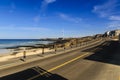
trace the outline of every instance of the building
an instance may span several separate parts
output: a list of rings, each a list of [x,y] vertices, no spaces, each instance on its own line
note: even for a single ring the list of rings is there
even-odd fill
[[[118,30],[107,31],[105,34],[106,36],[113,37],[119,36],[120,32],[119,28]]]
[[[120,30],[115,30],[115,36],[119,36],[120,32]]]

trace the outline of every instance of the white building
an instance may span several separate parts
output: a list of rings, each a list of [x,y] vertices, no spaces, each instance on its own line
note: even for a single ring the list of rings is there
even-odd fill
[[[120,30],[113,30],[111,31],[107,31],[106,34],[108,36],[119,36],[120,32]]]

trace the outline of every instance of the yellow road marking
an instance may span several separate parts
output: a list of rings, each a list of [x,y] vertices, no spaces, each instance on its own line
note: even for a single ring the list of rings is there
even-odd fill
[[[62,64],[53,68],[48,70],[48,72],[50,72],[59,68],[72,62],[88,54],[89,53],[86,53],[73,59]]]
[[[84,54],[79,56],[73,59],[66,62],[62,64],[52,68],[48,70],[46,71],[48,72],[44,72],[40,74],[39,74],[28,79],[26,80],[31,80],[45,74],[49,72],[51,72],[66,65],[76,60],[78,60],[78,59],[83,57],[89,54],[90,53],[86,53]]]

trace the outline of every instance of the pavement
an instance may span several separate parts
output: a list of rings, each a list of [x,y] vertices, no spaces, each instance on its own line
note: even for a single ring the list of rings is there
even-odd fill
[[[0,80],[120,80],[120,42],[116,41],[108,41],[101,43],[98,46],[97,44],[93,46],[90,47],[90,46],[83,49],[79,49],[68,52],[58,55],[49,57],[45,59],[36,60],[28,63],[18,65],[1,70],[0,71]]]
[[[7,60],[7,61],[0,62],[0,70],[3,69],[10,67],[17,66],[15,65],[25,64],[33,61],[47,58],[53,56],[63,54],[67,52],[74,51],[78,49],[82,49],[87,47],[87,48],[92,46],[93,45],[97,43],[97,45],[101,43],[101,42],[105,42],[102,40],[103,41],[99,40],[92,40],[94,41],[90,41],[86,44],[87,43],[82,44],[84,43],[80,44],[78,44],[76,48],[76,45],[73,45],[72,48],[69,47],[65,49],[65,50],[61,48],[62,49],[57,49],[56,53],[55,51],[49,52],[47,52],[43,54],[39,53],[41,54],[36,54],[28,56],[24,59],[22,58],[24,57],[19,57]],[[13,56],[12,54],[11,56]]]

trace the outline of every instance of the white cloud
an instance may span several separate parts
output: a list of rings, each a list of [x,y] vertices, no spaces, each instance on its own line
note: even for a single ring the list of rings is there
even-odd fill
[[[60,13],[59,14],[59,15],[62,19],[76,23],[77,23],[81,22],[82,18],[72,17],[66,14]]]
[[[120,7],[120,3],[119,5],[120,1],[120,0],[106,0],[108,1],[103,4],[99,5],[95,5],[93,11],[95,13],[99,15],[99,16],[107,19],[110,20],[107,24],[107,27],[106,28],[111,30],[114,29],[120,29],[120,9],[119,11]]]
[[[40,27],[22,27],[18,29],[26,30],[39,31],[49,31],[51,29]]]
[[[116,15],[119,13],[120,13],[120,11],[116,9],[120,9],[118,8],[120,7],[119,0],[109,0],[103,4],[99,5],[95,5],[93,9],[93,12],[96,13],[101,17],[105,17],[109,19],[110,19],[111,16],[115,16]]]
[[[40,7],[40,12],[38,13],[39,14],[34,17],[33,18],[34,22],[39,22],[41,14],[43,16],[45,16],[45,13],[44,13],[49,4],[56,2],[56,0],[43,0]]]
[[[55,2],[57,0],[45,0],[43,1],[47,3],[47,4]]]
[[[56,0],[43,0],[41,6],[41,13],[45,13],[44,12],[49,4],[56,2]]]
[[[113,20],[111,21],[108,23],[107,22],[107,27],[106,28],[110,30],[120,29],[120,17],[115,16],[111,16],[110,20]]]
[[[107,25],[107,29],[113,30],[114,29],[120,29],[120,21],[111,21],[113,22],[109,22]]]
[[[110,16],[109,19],[112,20],[118,20],[116,21],[120,20],[120,16]]]
[[[17,27],[13,25],[8,26],[0,27],[1,30],[20,30],[24,31],[22,30],[29,31],[41,31],[39,32],[46,31],[50,31],[50,29],[49,28],[39,27]]]

